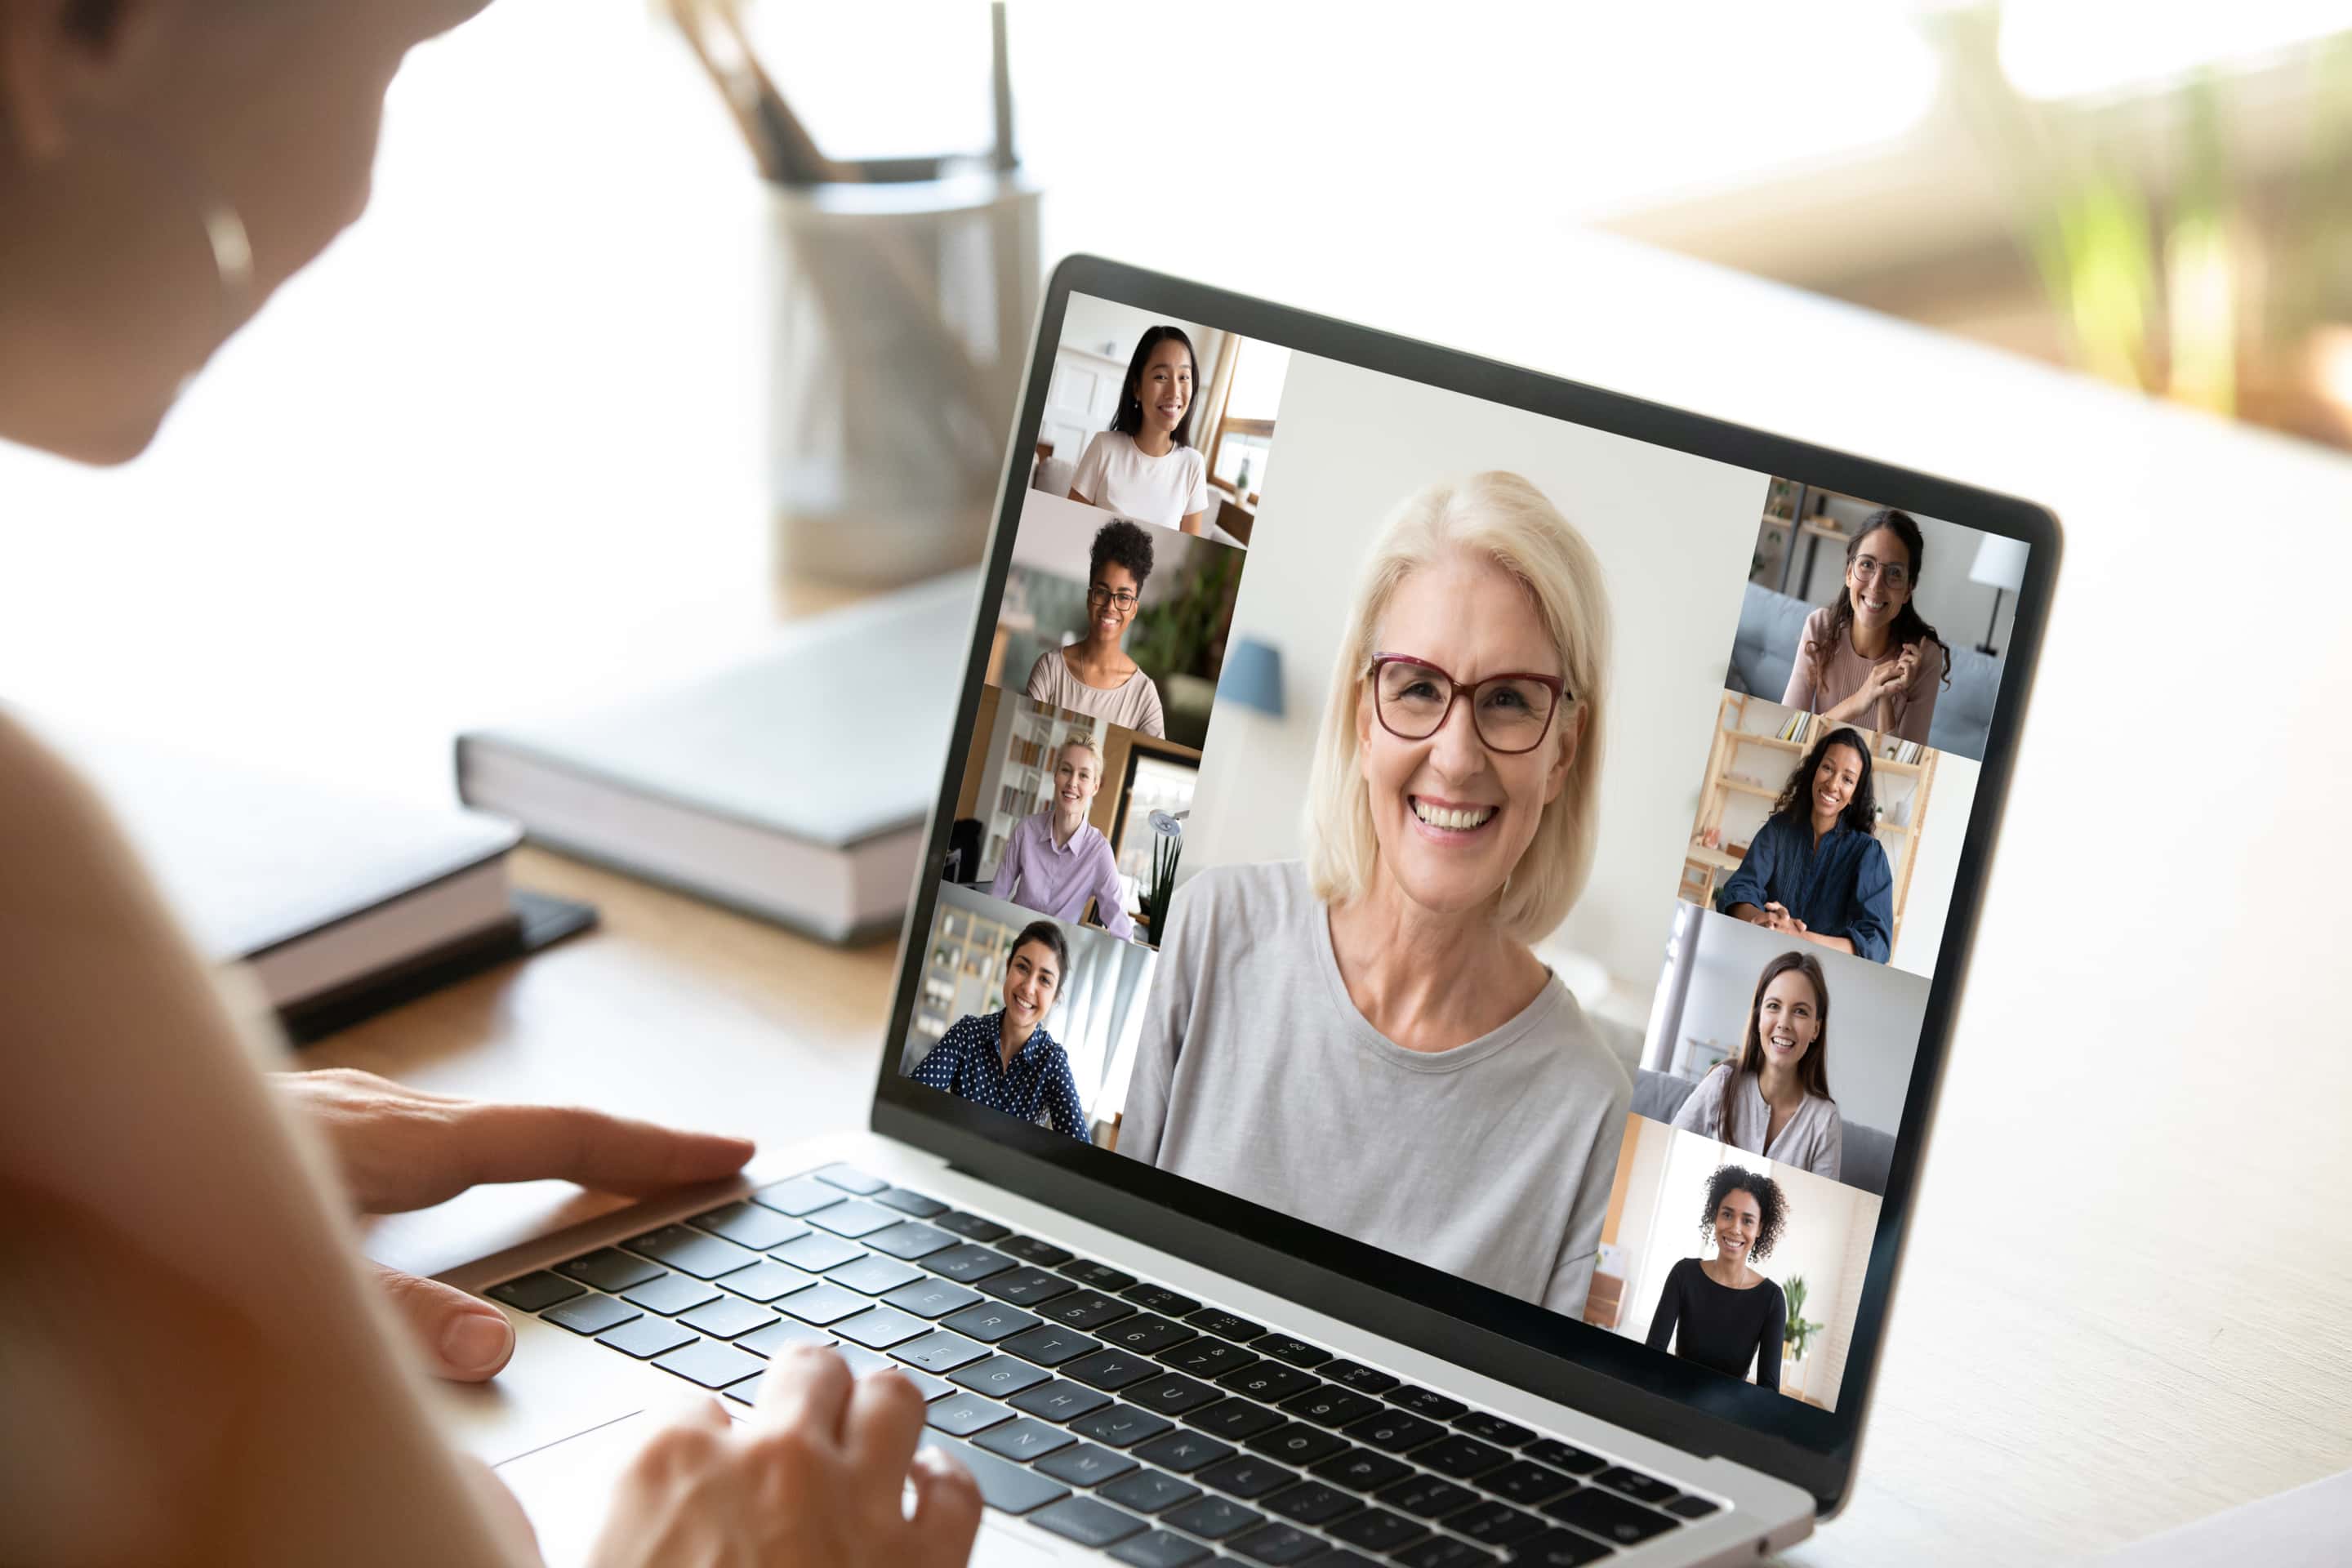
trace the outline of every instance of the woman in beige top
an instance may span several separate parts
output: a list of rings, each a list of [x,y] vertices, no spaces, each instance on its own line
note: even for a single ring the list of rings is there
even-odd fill
[[[1927,742],[1938,690],[1948,679],[1949,651],[1911,602],[1924,567],[1924,539],[1915,520],[1900,510],[1882,509],[1864,519],[1847,548],[1845,577],[1836,603],[1811,612],[1805,623],[1782,701],[1832,721],[1893,732],[1906,740]]]
[[[1142,525],[1116,519],[1098,529],[1090,550],[1087,633],[1079,642],[1042,653],[1033,666],[1024,690],[1027,697],[1067,710],[1091,715],[1156,738],[1165,736],[1164,718],[1156,685],[1126,653],[1120,644],[1139,606],[1141,591],[1154,566],[1152,542]]]
[[[493,1376],[512,1349],[512,1332],[493,1307],[434,1284],[368,1269],[344,1212],[424,1207],[478,1182],[566,1177],[626,1194],[727,1174],[751,1146],[577,1110],[477,1104],[409,1092],[362,1073],[261,1074],[284,1054],[247,995],[233,1009],[88,791],[35,742],[0,717],[0,1036],[8,1056],[0,1114],[0,1514],[11,1563],[523,1564],[538,1560],[526,1522],[490,1472],[459,1460],[427,1422],[421,1378]],[[0,0],[0,437],[89,461],[126,461],[147,446],[186,378],[363,207],[383,92],[409,47],[469,16],[475,0]],[[968,1555],[981,1508],[968,1474],[935,1452],[916,1454],[924,1408],[913,1386],[891,1373],[856,1380],[834,1355],[780,1357],[745,1426],[709,1405],[654,1437],[620,1482],[595,1554],[597,1563],[954,1564]]]
[[[1822,966],[1811,954],[1791,952],[1770,960],[1759,978],[1739,1054],[1712,1069],[1679,1108],[1672,1125],[1832,1180],[1841,1177],[1842,1118],[1829,1089],[1826,1068],[1829,994]]]

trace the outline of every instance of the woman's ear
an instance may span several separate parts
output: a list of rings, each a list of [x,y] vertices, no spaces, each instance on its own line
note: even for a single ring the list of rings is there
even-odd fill
[[[124,95],[120,87],[158,33],[161,12],[179,0],[0,0],[0,151],[10,151],[24,163],[41,163],[60,155],[70,144],[78,126],[91,108],[107,106]]]
[[[1590,715],[1590,707],[1579,702],[1574,708],[1570,722],[1563,727],[1560,747],[1547,777],[1545,802],[1547,806],[1555,801],[1562,789],[1581,747]]]

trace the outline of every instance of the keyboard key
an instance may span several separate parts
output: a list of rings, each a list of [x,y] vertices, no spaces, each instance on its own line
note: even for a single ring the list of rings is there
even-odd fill
[[[923,1267],[931,1272],[969,1286],[1015,1268],[1013,1261],[1004,1255],[975,1244],[966,1244],[926,1256],[922,1260]]]
[[[583,1336],[599,1334],[609,1329],[641,1317],[642,1312],[612,1297],[595,1294],[561,1304],[541,1314],[545,1320]]]
[[[756,1304],[732,1297],[722,1296],[679,1317],[680,1324],[719,1340],[730,1340],[778,1321],[776,1314]]]
[[[961,1442],[948,1441],[938,1445],[954,1455],[973,1475],[987,1506],[1012,1515],[1022,1515],[1069,1495],[1068,1487]]]
[[[1478,1500],[1475,1493],[1455,1483],[1430,1476],[1415,1474],[1375,1494],[1376,1500],[1421,1519],[1433,1519],[1475,1503]]]
[[[1039,1309],[1041,1317],[1070,1326],[1090,1331],[1136,1315],[1137,1310],[1130,1304],[1093,1290],[1081,1289],[1060,1297]]]
[[[1188,1414],[1184,1418],[1188,1424],[1223,1438],[1239,1441],[1283,1423],[1278,1412],[1246,1398],[1235,1396]]]
[[[879,1307],[833,1324],[834,1334],[853,1343],[882,1351],[931,1332],[929,1322],[886,1307]]]
[[[716,1288],[686,1275],[666,1274],[623,1293],[623,1299],[647,1310],[672,1316],[719,1299],[720,1293]]]
[[[994,1354],[987,1360],[966,1366],[950,1374],[950,1381],[961,1386],[998,1398],[1005,1398],[1047,1380],[1049,1373],[1027,1363],[1004,1354]]]
[[[1142,1521],[1092,1498],[1073,1496],[1043,1508],[1028,1517],[1033,1524],[1091,1548],[1108,1547],[1145,1530]]]
[[[1093,1353],[1066,1363],[1061,1369],[1066,1376],[1101,1389],[1117,1391],[1161,1373],[1162,1369],[1151,1360],[1124,1352],[1097,1349]]]
[[[1444,1434],[1444,1429],[1434,1423],[1416,1416],[1393,1410],[1366,1417],[1342,1429],[1345,1436],[1389,1453],[1403,1453]]]
[[[1638,1544],[1679,1525],[1675,1517],[1645,1508],[1599,1487],[1586,1487],[1543,1506],[1541,1513],[1622,1546]]]
[[[1140,1460],[1183,1475],[1234,1455],[1237,1450],[1223,1442],[1192,1431],[1174,1430],[1139,1445],[1133,1450]]]
[[[1076,1289],[1071,1282],[1041,1268],[1026,1267],[993,1275],[979,1283],[978,1288],[987,1295],[1024,1307],[1034,1307]]]
[[[1614,1554],[1612,1548],[1589,1538],[1556,1529],[1521,1542],[1511,1550],[1513,1564],[1526,1564],[1532,1568],[1580,1568]]]
[[[1073,1330],[1041,1323],[1036,1326],[1003,1342],[1002,1349],[1044,1366],[1057,1366],[1101,1349],[1099,1342]]]
[[[1093,1444],[1079,1443],[1038,1461],[1039,1469],[1076,1487],[1094,1488],[1139,1469],[1137,1462],[1124,1454]]]
[[[983,1300],[977,1292],[946,1280],[925,1276],[888,1291],[882,1299],[887,1304],[925,1318],[940,1318]]]
[[[1149,1310],[1179,1319],[1200,1309],[1201,1302],[1161,1286],[1149,1283],[1137,1283],[1119,1292],[1126,1298]]]
[[[1198,1473],[1200,1482],[1244,1500],[1255,1498],[1297,1480],[1297,1473],[1264,1458],[1244,1453],[1204,1468]]]
[[[1157,1355],[1171,1348],[1200,1338],[1198,1331],[1147,1311],[1128,1316],[1106,1329],[1095,1330],[1107,1343],[1140,1354]],[[1061,1321],[1071,1321],[1066,1315]]]
[[[763,1372],[747,1380],[730,1385],[723,1391],[726,1397],[748,1406],[756,1405],[760,1390],[764,1382],[765,1373]]]
[[[1332,1359],[1332,1352],[1289,1335],[1276,1332],[1268,1334],[1250,1342],[1249,1348],[1258,1353],[1299,1368],[1313,1368]]]
[[[1130,1538],[1109,1550],[1110,1558],[1132,1568],[1189,1568],[1213,1555],[1208,1548],[1169,1531],[1154,1531]]]
[[[640,1317],[596,1337],[598,1342],[641,1360],[647,1360],[685,1344],[697,1342],[697,1336],[665,1319],[655,1317]]]
[[[1324,1426],[1339,1427],[1383,1410],[1379,1402],[1369,1395],[1327,1384],[1279,1403],[1283,1411]]]
[[[696,1227],[755,1251],[764,1252],[808,1233],[808,1226],[773,1210],[747,1201],[730,1204],[693,1217],[688,1223]]]
[[[1686,1520],[1700,1519],[1719,1510],[1719,1505],[1706,1499],[1687,1494],[1664,1503],[1666,1511]]]
[[[623,1243],[627,1249],[672,1268],[703,1279],[711,1279],[759,1261],[758,1254],[722,1239],[682,1225],[670,1225]]]
[[[583,1294],[586,1287],[547,1271],[540,1271],[490,1288],[485,1294],[493,1300],[523,1312],[533,1313]]]
[[[1319,1386],[1319,1381],[1308,1373],[1271,1362],[1262,1361],[1255,1365],[1225,1373],[1215,1380],[1219,1386],[1269,1404],[1276,1403]]]
[[[1652,1506],[1662,1506],[1681,1495],[1679,1489],[1623,1467],[1611,1467],[1591,1478],[1595,1483]]]
[[[1102,1497],[1139,1513],[1154,1514],[1180,1505],[1202,1495],[1200,1488],[1157,1470],[1143,1468],[1102,1487]]]
[[[1525,1447],[1526,1457],[1576,1476],[1590,1476],[1608,1467],[1606,1460],[1553,1437],[1543,1437]]]
[[[1309,1561],[1304,1568],[1381,1568],[1373,1560],[1353,1551],[1335,1548]]]
[[[1335,1360],[1323,1364],[1318,1370],[1320,1376],[1356,1391],[1377,1396],[1401,1386],[1401,1380],[1390,1374],[1351,1361]]]
[[[845,1201],[845,1193],[804,1175],[775,1184],[754,1192],[751,1195],[752,1202],[795,1218],[803,1217],[826,1207]]]
[[[1210,1380],[1257,1364],[1260,1358],[1223,1340],[1209,1337],[1199,1337],[1188,1342],[1157,1352],[1158,1359],[1177,1371]]]
[[[902,1223],[902,1216],[893,1211],[863,1200],[852,1201],[820,1210],[808,1216],[812,1225],[840,1237],[860,1238]]]
[[[1411,1413],[1439,1421],[1449,1422],[1467,1412],[1468,1407],[1464,1402],[1416,1385],[1403,1384],[1389,1392],[1385,1397],[1392,1404]]]
[[[904,1368],[891,1358],[879,1352],[853,1343],[842,1342],[835,1346],[835,1353],[846,1363],[854,1377],[862,1377],[872,1372],[883,1370],[904,1372]]]
[[[1453,1424],[1457,1429],[1475,1437],[1510,1448],[1517,1448],[1535,1440],[1538,1435],[1534,1431],[1486,1412],[1473,1410],[1455,1419]]]
[[[1574,1488],[1578,1483],[1565,1474],[1522,1458],[1486,1474],[1479,1482],[1482,1488],[1519,1504],[1533,1506]]]
[[[1014,1409],[1053,1422],[1066,1423],[1110,1405],[1108,1395],[1065,1379],[1054,1379],[1024,1390],[1008,1401]]]
[[[950,1385],[935,1376],[905,1365],[896,1365],[893,1369],[897,1374],[913,1384],[926,1403],[944,1397],[956,1392]]]
[[[919,1219],[928,1219],[948,1212],[948,1205],[904,1188],[891,1187],[873,1195],[877,1202]]]
[[[898,1259],[917,1259],[959,1245],[953,1236],[932,1226],[911,1221],[905,1221],[864,1237],[869,1248]]]
[[[782,1319],[764,1328],[740,1336],[734,1342],[737,1347],[764,1357],[772,1358],[792,1345],[806,1344],[833,1349],[835,1343],[830,1337],[806,1325]]]
[[[1408,1568],[1470,1568],[1500,1561],[1493,1553],[1451,1538],[1435,1537],[1395,1552],[1392,1559]]]
[[[871,1304],[866,1299],[841,1287],[827,1282],[785,1296],[777,1304],[781,1310],[802,1321],[822,1326],[830,1324],[868,1309]]]
[[[1077,1440],[1061,1428],[1025,1415],[1007,1424],[994,1426],[973,1439],[976,1446],[1021,1463],[1040,1458],[1073,1444]]]
[[[1266,1332],[1264,1326],[1223,1310],[1211,1308],[1186,1314],[1184,1321],[1224,1339],[1244,1342],[1259,1338]]]
[[[1250,1561],[1269,1565],[1286,1565],[1300,1563],[1323,1551],[1323,1542],[1317,1537],[1291,1525],[1274,1523],[1234,1541],[1232,1548],[1239,1555]]]
[[[1324,1429],[1302,1423],[1290,1422],[1248,1438],[1245,1447],[1290,1465],[1309,1466],[1345,1452],[1350,1447],[1345,1440]]]
[[[1198,1538],[1212,1541],[1219,1541],[1265,1522],[1263,1514],[1223,1497],[1204,1496],[1191,1503],[1180,1506],[1162,1516],[1164,1522]]]
[[[945,1319],[942,1325],[982,1342],[994,1343],[1038,1326],[1040,1321],[1035,1316],[1007,1306],[988,1302],[979,1302]]]
[[[1081,1436],[1109,1446],[1125,1447],[1156,1437],[1170,1431],[1173,1424],[1163,1417],[1125,1403],[1114,1403],[1093,1414],[1069,1422],[1071,1429]]]
[[[1507,1462],[1510,1457],[1507,1451],[1458,1433],[1440,1439],[1414,1450],[1413,1463],[1451,1478],[1466,1479],[1485,1473]]]
[[[772,1261],[764,1260],[720,1277],[716,1282],[724,1289],[754,1301],[769,1302],[793,1291],[807,1288],[817,1282],[814,1276]]]
[[[836,1236],[813,1232],[807,1236],[773,1250],[772,1257],[812,1274],[819,1273],[854,1260],[862,1255],[864,1249]]]
[[[610,1293],[616,1293],[659,1276],[664,1270],[656,1265],[608,1247],[558,1264],[557,1270],[564,1276]]]
[[[898,1346],[892,1352],[897,1359],[931,1373],[943,1374],[984,1358],[991,1353],[985,1347],[959,1334],[944,1330],[935,1330],[929,1333]]]
[[[1370,1492],[1391,1484],[1412,1473],[1410,1465],[1366,1448],[1352,1447],[1311,1468],[1314,1476],[1359,1492]]]
[[[866,1255],[831,1270],[826,1278],[864,1294],[878,1296],[912,1281],[930,1279],[919,1270],[906,1263],[884,1257]]]
[[[863,1196],[869,1196],[886,1190],[889,1184],[847,1164],[835,1163],[810,1173],[815,1179]]]
[[[1444,1528],[1488,1545],[1503,1547],[1539,1532],[1545,1528],[1542,1519],[1497,1500],[1487,1500],[1457,1513],[1446,1516],[1443,1521]]]
[[[762,1373],[765,1363],[728,1345],[708,1340],[697,1341],[656,1358],[654,1365],[708,1388],[719,1389]]]
[[[1156,1377],[1130,1385],[1123,1391],[1125,1398],[1142,1408],[1168,1415],[1179,1415],[1225,1396],[1220,1390],[1179,1373],[1164,1373]]]
[[[1385,1554],[1430,1534],[1428,1526],[1384,1509],[1370,1508],[1328,1526],[1328,1532],[1335,1538],[1373,1552]]]
[[[961,1436],[977,1433],[1014,1418],[1013,1413],[1003,1405],[974,1393],[964,1391],[929,1403],[926,1417],[929,1426],[953,1436]]]
[[[958,1211],[951,1211],[928,1216],[934,1225],[969,1240],[984,1243],[992,1242],[1011,1234],[1008,1227],[992,1220]]]
[[[1083,1286],[1105,1292],[1119,1292],[1137,1283],[1136,1277],[1102,1263],[1078,1258],[1062,1267],[1060,1272]]]
[[[1261,1506],[1271,1514],[1303,1524],[1318,1526],[1361,1508],[1360,1500],[1348,1492],[1318,1481],[1304,1481],[1265,1499]]]
[[[1042,1268],[1056,1268],[1070,1261],[1074,1256],[1068,1249],[1029,1237],[1008,1235],[996,1242],[999,1249],[1017,1258]]]

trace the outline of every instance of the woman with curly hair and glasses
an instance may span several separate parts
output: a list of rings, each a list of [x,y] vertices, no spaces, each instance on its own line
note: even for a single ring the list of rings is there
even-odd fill
[[[1785,1194],[1772,1178],[1728,1163],[1717,1169],[1710,1181],[1699,1233],[1717,1247],[1714,1258],[1685,1258],[1669,1270],[1645,1342],[1736,1378],[1746,1378],[1752,1364],[1759,1387],[1778,1390],[1787,1305],[1780,1286],[1750,1267],[1753,1260],[1769,1255],[1783,1231],[1789,1215]]]
[[[1090,552],[1086,634],[1070,646],[1045,650],[1034,662],[1024,690],[1028,697],[1063,709],[1091,715],[1155,738],[1165,735],[1165,719],[1157,686],[1124,651],[1122,640],[1139,608],[1142,590],[1155,565],[1150,532],[1137,523],[1121,519],[1103,524],[1095,536]]]
[[[1738,868],[1717,893],[1717,906],[1724,913],[1823,947],[1885,963],[1890,957],[1893,925],[1893,880],[1889,859],[1875,835],[1876,805],[1869,746],[1854,730],[1840,728],[1823,736],[1792,772],[1766,824],[1757,832]]]

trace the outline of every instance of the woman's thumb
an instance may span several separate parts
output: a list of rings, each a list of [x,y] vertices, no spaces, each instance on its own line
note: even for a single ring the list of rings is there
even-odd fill
[[[494,1376],[509,1362],[514,1348],[514,1331],[498,1308],[451,1287],[379,1265],[371,1265],[376,1278],[427,1357],[428,1364],[435,1374],[452,1381],[480,1382]]]

